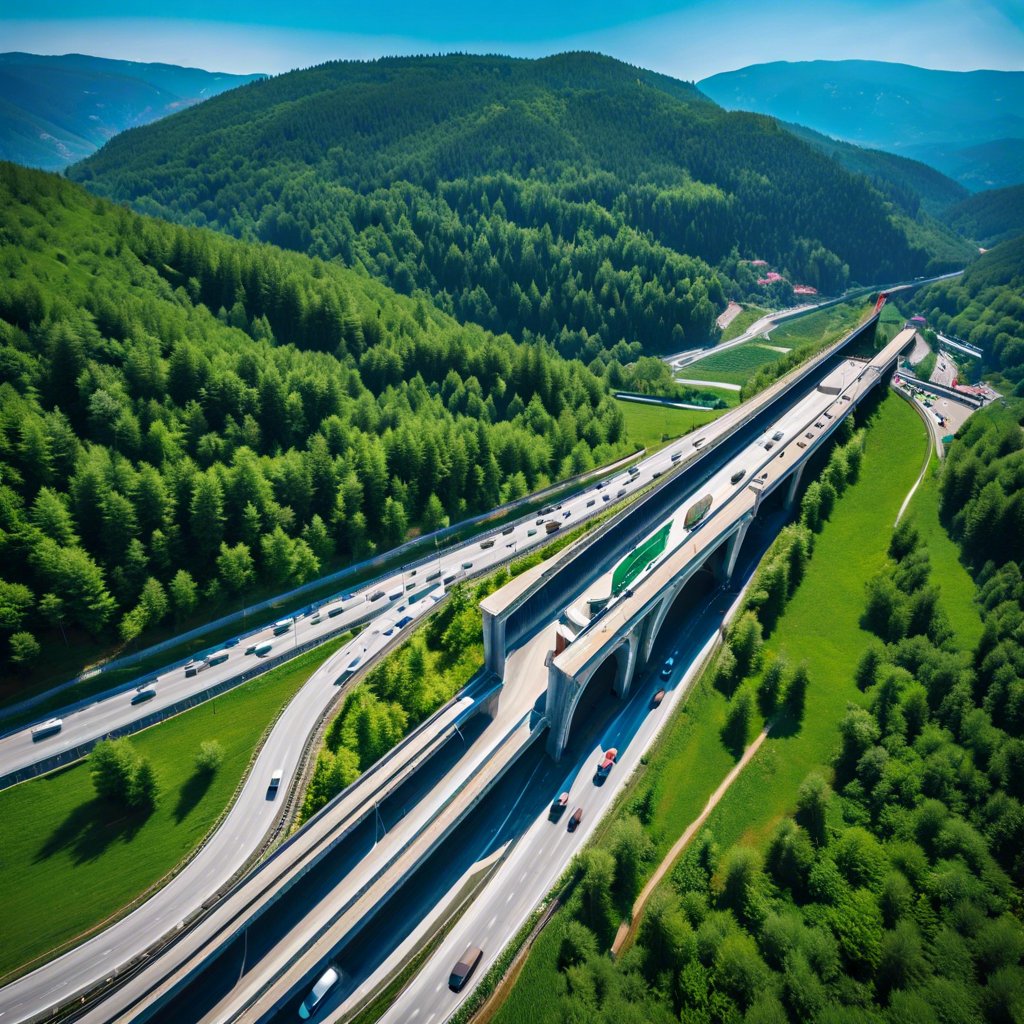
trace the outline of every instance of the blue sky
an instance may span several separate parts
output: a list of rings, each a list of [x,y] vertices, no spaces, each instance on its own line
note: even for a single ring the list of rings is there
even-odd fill
[[[107,57],[176,63],[234,72],[278,72],[335,58],[367,58],[389,54],[459,50],[536,56],[568,49],[593,49],[684,79],[699,79],[713,73],[764,61],[857,58],[897,61],[953,70],[988,68],[1024,71],[1024,0],[640,0],[636,2],[535,0],[483,3],[478,0],[376,0],[372,3],[331,0],[225,2],[221,0],[178,0],[159,9],[174,12],[174,17],[153,18],[153,0],[9,0],[0,21],[0,48],[45,53],[84,52]]]

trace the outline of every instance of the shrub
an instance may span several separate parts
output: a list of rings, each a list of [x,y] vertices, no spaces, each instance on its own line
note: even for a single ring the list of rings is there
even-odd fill
[[[216,740],[202,741],[195,758],[195,766],[198,773],[212,775],[220,768],[225,756],[225,752],[222,744]]]

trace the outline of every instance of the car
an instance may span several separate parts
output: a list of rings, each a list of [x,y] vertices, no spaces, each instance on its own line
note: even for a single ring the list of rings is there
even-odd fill
[[[341,599],[344,603],[350,601],[355,598],[355,593],[346,593],[342,595]]]
[[[527,530],[527,537],[531,537],[536,536],[537,532],[537,530],[532,528]]]
[[[601,490],[605,486],[605,482],[603,481],[597,483],[596,488],[597,490]]]
[[[775,445],[773,441],[769,441],[765,443],[764,447],[767,452],[773,449]]]
[[[273,624],[272,631],[274,636],[282,635],[290,630],[294,621],[292,618],[284,618],[286,619],[279,620]]]
[[[772,440],[777,442],[782,440],[784,436],[784,432],[780,430],[776,430],[772,436]]]
[[[693,443],[694,448],[698,448],[706,441],[706,437],[697,438]]]
[[[536,519],[534,525],[538,525],[536,526],[542,525],[545,521],[545,519],[542,515],[541,517]]]
[[[659,689],[653,696],[651,704],[652,708],[658,708],[666,695],[666,689]]]
[[[665,662],[660,672],[661,679],[668,679],[671,675],[675,662],[674,657],[669,657]]]
[[[571,510],[567,510],[563,512],[562,517],[564,519],[568,519],[571,515]]]
[[[510,526],[502,530],[502,535],[508,535],[514,532],[515,526]]]
[[[682,456],[682,452],[678,452],[673,453],[671,457],[671,462],[675,462],[680,460]]]
[[[597,769],[597,776],[604,779],[610,772],[616,761],[617,755],[617,748],[610,748],[605,751],[603,759]]]
[[[465,951],[455,965],[449,977],[448,986],[454,992],[460,992],[479,963],[483,954],[481,948],[470,945]]]
[[[569,800],[569,793],[566,791],[560,794],[553,802],[549,811],[549,816],[551,820],[557,820],[564,812]]]
[[[587,509],[588,508],[593,507],[596,503],[596,498],[592,499],[590,499],[586,504]]]
[[[413,620],[411,616],[403,616],[396,624],[396,629],[402,629]]]
[[[804,449],[807,447],[807,443],[802,440],[798,440],[797,444],[799,448]]]
[[[461,568],[464,570],[468,570],[472,568],[474,562],[470,561],[466,561],[461,564]]]
[[[745,475],[745,470],[741,469],[732,474],[731,479],[731,483],[735,484],[742,480]]]
[[[569,818],[567,825],[567,831],[574,832],[578,827],[582,819],[583,813],[582,807],[577,807]]]
[[[238,637],[224,641],[223,647],[230,648],[236,646],[240,642]]]
[[[616,497],[617,498],[619,498],[623,496],[626,492],[624,487],[617,492]]]
[[[202,668],[207,667],[202,664],[192,664],[185,667],[185,677],[190,678],[195,677]]]
[[[609,494],[605,493],[602,497],[603,502],[607,502],[611,500],[611,496]]]
[[[652,473],[652,479],[657,479],[662,475],[662,471],[661,470],[657,470]]]
[[[539,510],[541,515],[545,515],[549,514],[555,510],[556,506],[548,505]]]
[[[814,439],[814,435],[812,431],[809,431],[805,433],[805,437],[809,440],[813,440]]]
[[[490,538],[483,541],[480,545],[481,549],[488,549],[494,546],[495,542],[495,538]]]
[[[156,689],[152,687],[147,687],[137,691],[132,697],[130,703],[133,705],[141,704],[155,697],[157,693]]]
[[[338,603],[327,609],[327,614],[328,618],[337,616],[343,613],[344,607],[342,603]]]
[[[318,612],[311,617],[310,622],[313,625],[320,624],[322,620],[322,615]]]
[[[55,734],[60,732],[63,724],[61,718],[52,718],[30,730],[33,742]]]
[[[276,794],[280,786],[283,776],[283,769],[278,767],[272,774],[268,787],[268,791],[273,794]]]
[[[301,1005],[299,1011],[299,1017],[305,1021],[313,1015],[328,992],[337,982],[339,978],[338,972],[333,968],[328,968],[321,976]]]
[[[369,596],[369,601],[374,602],[385,596],[384,595],[384,591],[378,590]]]

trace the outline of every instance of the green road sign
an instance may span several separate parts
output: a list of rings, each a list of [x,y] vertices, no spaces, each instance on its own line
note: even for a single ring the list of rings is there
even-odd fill
[[[643,572],[665,549],[672,525],[671,521],[661,528],[640,546],[630,553],[614,570],[612,582],[612,595],[618,595]]]

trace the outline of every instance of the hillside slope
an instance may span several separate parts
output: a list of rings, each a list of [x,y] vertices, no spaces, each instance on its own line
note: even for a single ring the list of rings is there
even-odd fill
[[[991,246],[1024,233],[1024,184],[1001,189],[995,189],[975,194],[950,207],[943,216],[945,222],[963,236],[977,242],[983,246]]]
[[[1016,386],[1018,393],[1024,393],[1024,250],[1024,236],[1019,236],[998,245],[982,256],[957,279],[931,285],[916,294],[915,302],[937,329],[967,340],[984,350],[983,366],[988,371],[1001,372],[1012,387]]]
[[[849,284],[909,277],[959,261],[928,247],[915,223],[869,184],[762,116],[726,113],[689,85],[594,54],[572,53],[539,60],[462,56],[335,63],[279,76],[116,139],[70,173],[94,191],[147,211],[363,266],[404,293],[422,288],[456,316],[524,337],[548,337],[565,353],[591,358],[623,342],[629,352],[674,350],[715,337],[714,319],[728,297],[760,298],[757,272],[740,260],[762,258],[791,281],[836,294]]]
[[[75,54],[52,56],[12,52],[0,54],[0,158],[50,170],[59,170],[93,152],[124,129],[148,123],[262,76],[225,74],[164,64],[147,64]]]
[[[698,83],[701,90],[729,110],[748,110],[771,115],[859,145],[900,153],[927,163],[973,189],[1002,186],[1024,182],[1024,166],[1018,157],[1024,141],[1024,72],[971,71],[967,72],[938,71],[901,64],[856,60],[837,61],[771,62],[712,76]],[[984,177],[973,169],[963,151],[985,144]]]
[[[626,451],[623,418],[604,381],[542,346],[525,346],[455,322],[420,299],[400,297],[366,276],[296,254],[138,216],[53,175],[0,163],[0,609],[0,676],[14,683],[9,664],[38,658],[41,631],[57,657],[86,659],[119,637],[125,641],[171,617],[186,623],[201,600],[204,621],[263,590],[273,593],[402,541],[412,527],[429,530]]]

